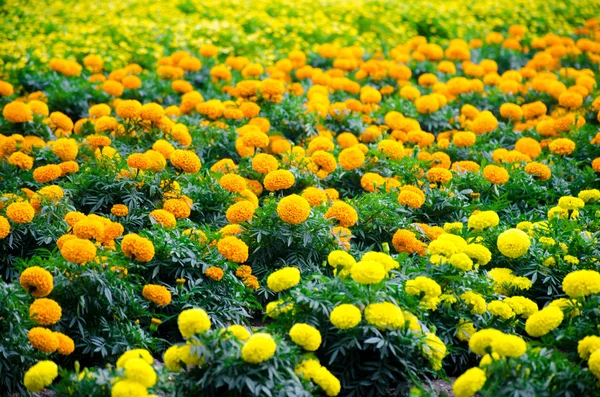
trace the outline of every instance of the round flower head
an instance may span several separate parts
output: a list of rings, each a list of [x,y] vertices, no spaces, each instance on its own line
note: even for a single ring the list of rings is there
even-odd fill
[[[302,323],[295,323],[292,327],[289,332],[289,334],[293,342],[301,346],[306,350],[310,351],[314,351],[318,349],[320,345],[322,340],[320,332],[317,329],[310,325]]]
[[[97,250],[95,245],[88,240],[75,238],[69,240],[64,243],[60,249],[60,252],[64,259],[71,263],[84,264],[94,259],[96,255]]]
[[[341,304],[333,309],[330,315],[330,321],[336,328],[341,329],[348,329],[353,328],[358,325],[361,321],[362,316],[361,315],[360,309],[353,305],[349,304]]]
[[[350,274],[353,280],[361,284],[376,284],[380,282],[384,279],[386,275],[386,271],[385,267],[382,263],[370,260],[362,260],[351,267]]]
[[[265,361],[271,358],[275,353],[277,346],[271,335],[264,333],[255,333],[245,343],[241,351],[241,356],[244,361],[253,364],[257,364]]]
[[[456,397],[470,397],[474,396],[477,392],[483,388],[487,379],[485,371],[477,367],[475,367],[466,371],[460,376],[456,379],[454,383],[452,388],[454,393]]]
[[[530,246],[530,239],[526,232],[513,228],[502,233],[498,236],[497,243],[497,247],[502,254],[510,258],[517,258],[526,254]]]
[[[479,331],[472,335],[469,341],[469,347],[475,354],[484,355],[486,354],[488,349],[491,345],[494,340],[503,336],[504,335],[501,331],[494,329],[484,329]]]
[[[219,241],[217,245],[219,253],[228,260],[237,263],[241,263],[245,262],[248,258],[248,247],[243,241],[238,238],[234,236],[228,236],[223,238]]]
[[[44,328],[36,327],[31,329],[28,333],[28,339],[31,345],[36,349],[49,354],[54,352],[58,349],[59,345],[59,341],[55,334],[51,330]]]
[[[193,152],[189,150],[185,150],[175,149],[171,154],[169,158],[174,167],[181,170],[186,173],[193,174],[198,173],[201,167],[201,162],[198,156]]]
[[[269,275],[267,279],[267,284],[270,289],[275,292],[280,292],[288,289],[298,284],[301,278],[299,269],[292,267],[286,267],[276,271]]]
[[[317,369],[312,377],[312,381],[321,387],[327,396],[336,396],[340,393],[341,389],[341,384],[339,380],[326,368],[321,366],[318,370]]]
[[[131,358],[125,362],[123,366],[126,379],[139,383],[146,387],[151,387],[155,385],[157,380],[157,376],[154,368],[143,359],[141,358]]]
[[[324,217],[330,219],[332,218],[338,221],[340,226],[345,227],[350,227],[356,224],[358,220],[358,215],[356,210],[350,205],[342,201],[336,201],[327,211],[324,215]]]
[[[180,332],[184,338],[189,338],[198,333],[203,333],[210,329],[211,321],[207,313],[203,309],[197,308],[183,310],[178,317],[178,327]]]
[[[68,336],[63,334],[59,332],[54,332],[54,334],[57,338],[59,342],[59,345],[57,349],[57,352],[62,355],[70,355],[75,349],[74,341]]]
[[[44,297],[50,294],[53,288],[53,277],[50,272],[38,266],[33,266],[24,270],[21,274],[20,279],[20,283],[23,288],[34,297]]]
[[[29,223],[33,220],[35,213],[34,208],[27,202],[13,202],[7,207],[6,212],[6,216],[12,221],[16,223],[23,224]]]
[[[116,368],[124,368],[125,363],[131,359],[141,358],[149,364],[152,365],[154,361],[153,357],[147,350],[143,349],[131,349],[122,354],[119,358],[116,363]]]
[[[54,380],[58,375],[58,367],[53,361],[43,360],[45,361],[40,361],[27,370],[24,376],[23,382],[28,391],[33,392],[39,392],[51,385]]]
[[[154,303],[159,306],[164,306],[168,305],[171,301],[171,294],[169,290],[165,287],[160,285],[148,284],[143,287],[142,294],[144,298]]]
[[[123,237],[121,244],[121,248],[124,254],[128,257],[136,260],[142,262],[148,262],[152,260],[154,256],[155,252],[153,243],[149,239],[145,238],[133,233],[131,233]]]
[[[579,298],[594,294],[600,293],[600,273],[593,270],[578,270],[570,273],[564,278],[562,286],[564,292],[571,298]]]
[[[268,173],[265,178],[263,183],[265,188],[269,191],[275,191],[287,189],[293,186],[295,182],[295,177],[290,171],[286,170],[276,170]]]
[[[28,105],[22,102],[10,102],[4,106],[3,113],[4,118],[8,121],[15,123],[24,123],[33,120],[33,115],[32,111]]]
[[[285,197],[280,200],[277,206],[277,212],[281,220],[289,224],[299,224],[304,222],[309,217],[311,208],[309,202],[304,198],[295,194]]]
[[[525,328],[527,334],[533,337],[540,337],[550,332],[559,326],[562,322],[564,318],[564,314],[560,308],[555,306],[549,306],[531,315],[526,321]]]
[[[392,303],[388,302],[377,303],[369,304],[365,309],[364,313],[367,323],[376,326],[379,330],[392,329],[397,329],[405,326],[405,321],[404,316],[401,309]]]
[[[30,318],[40,325],[52,325],[58,322],[62,315],[62,309],[58,303],[52,299],[44,298],[39,298],[34,301],[30,306],[29,313],[30,311]]]

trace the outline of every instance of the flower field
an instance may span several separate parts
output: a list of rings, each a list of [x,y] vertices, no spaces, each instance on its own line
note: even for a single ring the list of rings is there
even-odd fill
[[[543,397],[600,395],[600,86],[600,43],[599,0],[566,3],[536,0],[505,2],[422,1],[415,4],[386,1],[157,1],[55,2],[42,6],[7,0],[0,4],[4,24],[0,31],[0,396],[182,397],[201,396],[276,396]]]

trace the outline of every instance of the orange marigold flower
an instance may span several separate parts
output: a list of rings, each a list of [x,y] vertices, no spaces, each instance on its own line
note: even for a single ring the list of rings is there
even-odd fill
[[[12,221],[20,224],[24,224],[29,223],[34,219],[35,211],[31,204],[27,202],[12,202],[7,208],[6,212],[6,216]]]
[[[50,330],[45,328],[39,327],[33,327],[28,333],[28,339],[31,345],[36,349],[49,354],[54,352],[58,349],[59,345],[59,341],[56,335]]]
[[[551,171],[549,167],[544,164],[536,162],[532,162],[527,164],[524,169],[526,173],[541,181],[547,181],[551,176]]]
[[[425,255],[426,245],[422,242],[417,239],[415,233],[408,230],[402,229],[398,229],[395,233],[392,240],[392,243],[396,251],[410,253],[408,254],[416,253],[422,256]]]
[[[345,227],[350,227],[356,224],[358,220],[358,215],[356,211],[353,207],[346,203],[342,201],[336,201],[328,210],[324,215],[325,218],[330,219],[332,218],[338,221],[340,226]]]
[[[493,184],[503,184],[509,181],[509,175],[506,169],[493,165],[487,165],[483,171],[483,175],[486,180]]]
[[[4,239],[5,238],[9,235],[10,231],[10,224],[6,218],[2,216],[0,216],[0,239]]]
[[[62,169],[57,165],[53,164],[49,164],[49,165],[37,167],[33,172],[33,177],[36,182],[41,183],[46,183],[58,178],[62,175]]]
[[[88,240],[80,239],[75,237],[65,242],[60,249],[61,254],[66,261],[79,264],[84,264],[94,259],[96,255],[96,248],[94,244]]]
[[[279,162],[273,155],[261,153],[254,156],[252,160],[252,168],[256,171],[262,174],[267,174],[278,169],[279,165]]]
[[[187,200],[180,198],[175,199],[169,199],[165,201],[163,205],[163,209],[169,212],[174,215],[178,219],[183,219],[188,218],[191,214],[191,202],[185,201]]]
[[[398,196],[398,200],[399,204],[409,206],[409,207],[419,209],[424,203],[424,198],[418,194],[412,191],[406,190],[401,190]]]
[[[58,332],[54,332],[54,334],[57,338],[59,343],[58,345],[57,352],[62,355],[70,355],[75,349],[75,345],[73,339],[72,339],[68,336],[62,333]]]
[[[223,270],[220,267],[210,266],[204,273],[206,276],[215,281],[219,281],[223,278],[224,274]]]
[[[559,138],[552,141],[548,146],[549,150],[554,154],[561,155],[569,155],[575,150],[576,146],[575,142],[567,138]]]
[[[59,304],[55,301],[51,299],[45,298],[39,298],[34,301],[30,306],[29,310],[30,318],[40,325],[44,325],[46,326],[56,324],[60,319],[62,315],[62,309]]]
[[[226,217],[229,222],[233,224],[238,224],[243,222],[247,222],[251,221],[255,211],[256,207],[252,202],[245,200],[236,203],[232,205],[227,209],[226,213]]]
[[[257,277],[253,275],[250,275],[243,280],[244,285],[254,290],[258,290],[259,288],[259,283]]]
[[[163,209],[157,209],[150,212],[149,216],[151,221],[155,222],[160,224],[167,229],[171,229],[176,227],[177,221],[173,214]]]
[[[115,204],[111,209],[111,213],[116,216],[119,217],[123,217],[129,214],[129,209],[126,205],[122,204]]]
[[[240,265],[236,270],[236,276],[240,278],[244,279],[252,275],[252,270],[250,266],[244,265]]]
[[[171,293],[166,287],[159,285],[152,284],[148,284],[143,287],[142,294],[144,298],[154,303],[158,306],[165,306],[171,303],[172,297]]]
[[[124,254],[130,258],[134,259],[141,262],[147,262],[151,261],[154,256],[155,252],[153,243],[149,239],[145,238],[133,233],[130,233],[124,237],[121,244],[121,248]]]
[[[311,208],[309,202],[304,198],[295,194],[281,198],[277,206],[277,213],[281,220],[289,224],[299,224],[304,222],[309,217]]]
[[[263,183],[265,188],[270,191],[274,191],[287,189],[293,186],[295,182],[295,177],[290,171],[286,170],[276,170],[267,174],[265,178]]]
[[[14,123],[24,123],[33,120],[33,115],[32,111],[26,103],[20,102],[11,102],[6,104],[3,110],[3,115],[5,118],[7,120]]]
[[[175,168],[180,169],[185,173],[194,174],[200,171],[201,166],[201,162],[198,156],[194,152],[187,150],[183,150],[177,149],[172,152],[169,159]]]
[[[24,289],[34,297],[44,297],[50,294],[53,288],[53,275],[48,271],[38,266],[33,266],[26,269],[21,273],[19,282]]]
[[[243,241],[238,238],[234,236],[228,236],[223,238],[218,242],[217,247],[220,254],[228,260],[237,263],[241,263],[245,262],[248,258],[248,247]]]
[[[9,164],[13,165],[21,169],[26,170],[30,170],[33,166],[34,158],[25,154],[21,152],[14,152],[9,156],[8,160]]]
[[[426,176],[428,180],[433,183],[437,183],[444,184],[450,182],[452,179],[452,173],[448,170],[444,168],[432,168],[427,172]]]

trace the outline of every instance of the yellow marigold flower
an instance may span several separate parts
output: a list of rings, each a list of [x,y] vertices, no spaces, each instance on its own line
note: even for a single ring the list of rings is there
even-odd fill
[[[215,281],[220,281],[223,277],[224,273],[222,269],[218,267],[212,266],[206,270],[204,274],[211,279]]]
[[[591,354],[599,350],[600,350],[600,337],[593,335],[591,336],[587,336],[578,342],[578,352],[580,357],[585,360],[589,358]]]
[[[142,384],[138,382],[128,379],[121,379],[112,385],[111,390],[111,397],[126,397],[133,396],[148,397],[147,388]]]
[[[498,300],[488,303],[488,310],[492,315],[500,317],[505,320],[506,320],[515,316],[515,314],[512,309],[510,305]]]
[[[6,216],[12,221],[16,223],[23,224],[29,223],[33,220],[35,213],[34,208],[27,202],[14,202],[9,204],[6,210]]]
[[[358,325],[361,321],[361,314],[360,309],[353,305],[349,304],[341,304],[333,309],[330,314],[330,321],[336,328],[341,329],[348,329],[353,328]]]
[[[219,241],[217,245],[219,253],[228,260],[237,263],[241,263],[245,262],[248,258],[248,246],[243,241],[238,238],[234,236],[228,236],[223,238]]]
[[[384,265],[379,262],[374,261],[370,260],[362,260],[358,262],[350,268],[350,275],[355,282],[362,284],[376,284],[380,282],[385,278],[386,274],[386,270]]]
[[[128,257],[136,260],[142,262],[147,262],[151,261],[154,256],[155,252],[153,243],[149,239],[145,238],[133,233],[130,233],[124,237],[121,243],[121,248],[124,254]]]
[[[264,333],[255,333],[246,342],[242,348],[241,352],[241,356],[244,361],[253,364],[257,364],[265,361],[271,358],[275,353],[277,346],[271,335]]]
[[[62,355],[70,355],[75,350],[75,346],[74,341],[70,337],[59,332],[54,332],[54,334],[57,338],[59,342],[58,349],[57,347],[57,352]]]
[[[62,175],[62,169],[57,165],[53,164],[49,164],[49,165],[37,167],[33,172],[33,177],[36,182],[41,183],[46,183],[58,178]]]
[[[381,263],[385,268],[386,272],[389,272],[390,270],[398,268],[400,264],[396,260],[386,253],[380,252],[369,251],[364,254],[361,259],[363,261],[373,261]]]
[[[286,170],[276,170],[271,172],[266,175],[263,183],[264,187],[269,191],[275,191],[287,189],[293,186],[295,182],[295,177],[290,171]]]
[[[487,306],[484,298],[480,295],[472,291],[467,291],[460,295],[460,299],[464,301],[471,309],[471,313],[476,314],[481,314],[485,313]]]
[[[245,327],[241,325],[232,325],[223,330],[229,331],[228,332],[230,333],[238,339],[243,341],[247,340],[250,336],[250,334],[246,328],[247,327]]]
[[[116,368],[124,368],[125,363],[131,359],[141,358],[149,364],[152,365],[154,361],[153,357],[147,350],[143,349],[133,349],[127,351],[120,356],[116,363]]]
[[[479,232],[487,228],[490,228],[499,225],[499,218],[497,214],[493,211],[481,211],[476,214],[472,214],[469,218],[468,223],[468,227],[474,229]]]
[[[585,206],[585,202],[581,199],[579,198],[568,196],[564,196],[559,199],[558,205],[562,208],[568,210],[575,210],[583,208]]]
[[[315,383],[321,387],[327,396],[336,396],[340,393],[341,389],[341,384],[339,380],[328,370],[324,367],[320,367],[313,375],[312,379]]]
[[[521,296],[506,297],[503,302],[510,306],[514,313],[526,319],[534,313],[538,311],[538,307],[536,303],[529,299]]]
[[[434,370],[441,370],[442,366],[442,362],[443,358],[447,355],[447,347],[439,337],[432,333],[428,333],[425,338],[425,342],[422,347],[423,353],[428,359],[431,363]]]
[[[172,297],[170,291],[166,287],[158,285],[152,284],[148,284],[143,287],[142,294],[144,298],[154,303],[158,306],[165,306],[172,302],[171,301]]]
[[[152,366],[145,361],[144,359],[140,358],[132,358],[123,363],[124,372],[126,379],[131,381],[136,382],[146,387],[151,387],[155,385],[157,380],[157,376]]]
[[[304,222],[309,217],[311,208],[309,202],[304,198],[295,194],[285,197],[280,200],[277,206],[277,212],[281,220],[289,224],[299,224]]]
[[[321,367],[320,362],[316,359],[312,358],[310,359],[305,359],[294,368],[294,371],[297,375],[309,380],[312,380],[317,372]]]
[[[44,298],[39,298],[34,301],[30,306],[29,310],[30,318],[40,325],[52,325],[58,322],[62,315],[62,309],[58,303],[52,299]]]
[[[495,329],[484,329],[479,331],[472,335],[469,341],[469,348],[476,354],[485,355],[493,342],[495,340],[505,335],[500,331]]]
[[[477,367],[475,367],[466,371],[460,376],[456,379],[454,383],[452,388],[454,393],[456,397],[470,397],[474,396],[477,392],[483,388],[487,379],[485,371]]]
[[[569,297],[574,298],[586,297],[586,296],[600,293],[600,273],[593,270],[578,270],[570,273],[564,278],[562,286],[563,290]]]
[[[392,303],[388,302],[382,302],[378,303],[374,303],[367,305],[364,311],[365,319],[367,323],[375,326],[380,330],[390,329],[392,330],[404,327],[405,325],[405,320],[401,309]]]
[[[310,351],[314,351],[318,349],[322,341],[321,335],[319,331],[311,325],[302,323],[297,323],[292,326],[289,332],[290,337],[292,341],[302,347],[306,350]]]
[[[26,371],[23,382],[28,391],[33,392],[39,392],[51,385],[54,380],[58,375],[58,367],[53,361],[44,360],[37,363]]]
[[[178,327],[181,334],[184,338],[191,338],[194,334],[203,333],[209,330],[211,326],[211,321],[209,316],[203,309],[197,308],[183,310],[178,317]]]
[[[267,284],[270,289],[275,292],[280,292],[288,289],[296,285],[300,282],[301,277],[299,269],[292,267],[285,267],[270,274],[267,280]]]
[[[422,299],[435,298],[439,297],[441,294],[441,287],[433,280],[429,278],[423,276],[419,276],[414,279],[406,281],[405,286],[405,291],[410,295],[418,296],[422,298]]]
[[[219,179],[219,183],[222,188],[230,192],[236,193],[240,193],[247,188],[247,181],[242,177],[233,173],[229,173],[224,175]]]
[[[181,364],[182,360],[180,354],[180,350],[181,346],[173,345],[166,350],[163,356],[163,360],[166,366],[169,370],[173,372],[177,372],[182,369]]]
[[[560,308],[553,306],[549,306],[531,315],[526,321],[525,328],[527,334],[533,337],[539,337],[547,334],[559,326],[562,322],[564,318],[564,314]]]
[[[36,349],[49,354],[54,352],[58,349],[59,341],[56,335],[50,330],[46,328],[38,327],[33,327],[28,333],[28,339],[31,345]]]
[[[502,254],[510,258],[517,258],[526,254],[531,244],[529,236],[524,232],[518,229],[513,228],[502,233],[498,236],[497,243],[497,247]]]
[[[466,342],[470,340],[471,336],[477,332],[477,331],[472,322],[463,320],[458,324],[456,328],[457,328],[456,336],[459,340],[464,341]]]
[[[176,227],[177,221],[174,215],[167,211],[162,209],[152,210],[149,215],[150,219],[153,223],[159,223],[167,229],[171,229]]]
[[[25,103],[21,102],[10,102],[4,106],[3,113],[2,113],[6,120],[15,123],[24,123],[33,120],[33,115],[32,111],[29,106]]]

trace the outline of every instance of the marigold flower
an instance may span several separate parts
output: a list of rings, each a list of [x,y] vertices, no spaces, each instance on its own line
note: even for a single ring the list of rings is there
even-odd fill
[[[124,237],[121,243],[121,248],[124,254],[129,257],[133,259],[137,260],[141,262],[147,262],[151,261],[154,256],[155,252],[153,243],[149,239],[145,238],[133,233],[130,233]]]
[[[270,191],[275,191],[287,189],[293,186],[295,182],[295,177],[290,171],[286,170],[276,170],[268,173],[265,177],[263,184],[265,188]]]
[[[27,371],[24,376],[23,382],[28,391],[33,392],[39,392],[51,385],[54,380],[58,375],[58,366],[53,362],[48,360],[44,360],[38,362],[30,368]]]
[[[237,263],[241,263],[245,262],[248,258],[248,247],[243,241],[238,238],[234,236],[228,236],[223,238],[219,241],[217,245],[219,253],[228,260]]]
[[[49,354],[54,352],[58,349],[59,345],[59,341],[56,335],[50,330],[46,328],[38,327],[33,327],[28,333],[28,339],[31,345],[36,349]]]
[[[267,284],[269,288],[275,292],[280,292],[288,289],[296,285],[301,281],[300,272],[297,268],[293,267],[285,267],[270,274],[267,280]]]
[[[559,138],[552,141],[548,146],[549,150],[554,154],[561,155],[569,155],[575,150],[576,146],[575,142],[567,138]]]
[[[30,306],[29,310],[30,314],[30,318],[40,325],[52,325],[58,322],[62,315],[62,309],[58,303],[51,299],[45,298],[39,298],[34,301]]]
[[[194,334],[203,333],[209,330],[211,326],[211,321],[209,316],[203,309],[197,308],[190,309],[187,309],[181,312],[178,317],[178,327],[181,334],[184,338],[191,338]]]
[[[350,205],[342,201],[336,201],[328,210],[324,215],[325,218],[330,219],[332,218],[338,221],[340,226],[345,227],[350,227],[356,224],[358,220],[358,215],[355,209]]]
[[[530,239],[526,232],[514,228],[503,232],[498,236],[497,243],[497,247],[502,254],[510,258],[517,258],[526,254],[530,246]]]
[[[70,355],[75,349],[75,345],[73,339],[66,335],[59,332],[54,332],[54,334],[57,338],[59,342],[58,349],[57,347],[57,352],[62,355]]]
[[[509,175],[507,170],[501,167],[493,165],[487,165],[483,171],[483,175],[485,179],[491,183],[500,185],[506,183],[509,179]]]
[[[12,221],[16,223],[23,224],[29,223],[33,220],[35,213],[34,208],[27,202],[14,202],[9,204],[6,210],[6,216]]]
[[[314,351],[318,349],[321,344],[322,338],[320,333],[317,329],[310,325],[303,323],[297,323],[292,326],[289,332],[290,337],[292,341],[302,347],[308,351]]]
[[[33,115],[32,111],[29,106],[25,103],[21,102],[11,102],[5,105],[2,113],[6,120],[15,123],[24,123],[33,120]]]
[[[185,173],[194,174],[200,171],[201,166],[201,162],[198,156],[194,152],[187,150],[183,150],[177,149],[172,152],[169,159],[175,168],[180,169]]]
[[[474,396],[477,392],[483,388],[487,379],[485,371],[477,367],[475,367],[466,371],[460,376],[456,379],[454,383],[452,388],[454,393],[456,397],[470,397]]]
[[[172,297],[170,291],[166,287],[158,285],[152,284],[148,284],[143,287],[142,294],[144,298],[154,303],[158,306],[165,306],[171,303]]]
[[[564,292],[571,298],[578,298],[600,293],[600,273],[593,270],[578,270],[570,273],[565,276],[562,286]]]
[[[271,358],[275,353],[277,346],[271,335],[264,333],[256,333],[248,338],[241,350],[241,356],[244,361],[253,364],[257,364],[265,361]]]
[[[211,266],[206,270],[204,274],[211,279],[215,281],[219,281],[223,278],[224,274],[223,270],[219,267]]]
[[[533,337],[540,337],[550,332],[559,326],[562,322],[564,318],[564,314],[560,308],[552,306],[549,306],[531,315],[526,321],[525,328],[527,334]]]
[[[299,224],[304,222],[309,217],[311,208],[309,202],[302,197],[295,194],[285,197],[280,200],[277,207],[277,212],[281,220],[290,224]]]

